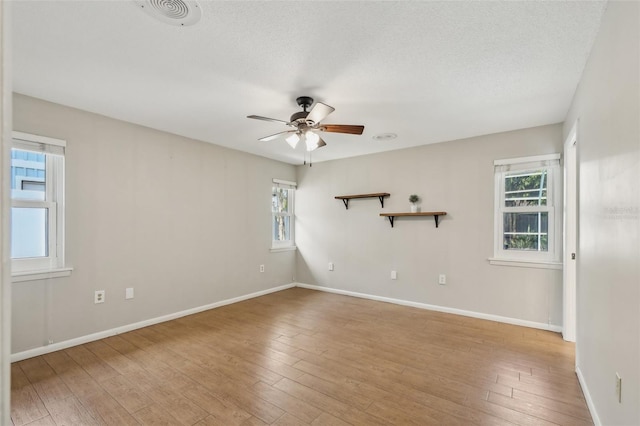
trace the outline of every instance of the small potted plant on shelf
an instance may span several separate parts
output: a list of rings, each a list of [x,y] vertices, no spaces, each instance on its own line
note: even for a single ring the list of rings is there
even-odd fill
[[[409,196],[409,201],[411,204],[411,213],[415,213],[418,212],[418,206],[417,204],[420,200],[419,196],[415,194],[413,194]]]

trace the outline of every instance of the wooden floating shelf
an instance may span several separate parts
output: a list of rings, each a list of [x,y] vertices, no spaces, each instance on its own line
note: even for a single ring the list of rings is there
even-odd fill
[[[435,221],[436,229],[439,225],[439,216],[443,216],[447,214],[446,212],[417,212],[415,213],[380,213],[380,217],[386,217],[388,218],[392,228],[393,228],[394,224],[394,219],[397,217],[406,217],[427,216],[433,216]]]
[[[382,208],[384,208],[384,197],[390,196],[390,193],[371,193],[369,194],[363,194],[349,195],[335,196],[335,199],[339,199],[343,201],[346,209],[348,210],[349,199],[368,198],[378,198],[381,204]]]

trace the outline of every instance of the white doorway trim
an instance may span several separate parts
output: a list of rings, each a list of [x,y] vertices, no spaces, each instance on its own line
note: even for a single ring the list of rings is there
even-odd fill
[[[578,202],[578,164],[577,160],[578,138],[577,132],[578,122],[576,120],[564,144],[564,197],[563,264],[563,337],[565,341],[576,342],[576,313],[577,269],[577,244],[578,216],[577,212]]]
[[[6,425],[11,424],[10,415],[10,375],[11,327],[10,323],[11,317],[11,268],[9,232],[10,202],[10,189],[9,172],[12,118],[11,63],[10,59],[11,51],[10,23],[11,15],[9,2],[2,1],[0,5],[0,144],[0,264],[0,424]]]

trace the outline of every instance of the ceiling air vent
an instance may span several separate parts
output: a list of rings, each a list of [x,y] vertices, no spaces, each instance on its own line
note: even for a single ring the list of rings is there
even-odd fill
[[[202,13],[199,4],[193,0],[134,0],[135,4],[142,9],[149,15],[164,23],[177,26],[188,26],[193,25],[200,20]]]

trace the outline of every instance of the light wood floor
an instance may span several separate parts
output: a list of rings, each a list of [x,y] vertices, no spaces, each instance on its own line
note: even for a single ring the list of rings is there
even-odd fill
[[[574,425],[593,424],[574,371],[574,347],[555,333],[302,289],[295,288],[12,364],[12,419],[15,425],[112,425],[147,424],[188,425],[461,425],[478,424]]]

